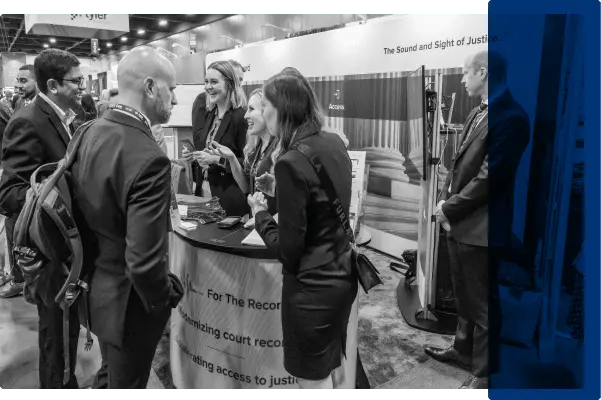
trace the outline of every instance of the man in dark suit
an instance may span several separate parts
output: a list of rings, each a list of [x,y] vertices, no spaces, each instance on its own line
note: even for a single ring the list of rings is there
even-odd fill
[[[90,283],[90,297],[89,306],[91,329],[99,338],[103,364],[94,384],[94,388],[146,388],[152,361],[157,345],[171,313],[183,294],[181,283],[174,275],[170,275],[167,256],[171,198],[171,162],[152,137],[151,126],[168,122],[173,106],[177,103],[174,92],[176,85],[174,68],[168,60],[149,47],[137,47],[121,60],[118,67],[119,103],[110,107],[106,114],[92,125],[83,138],[71,175],[76,221],[81,231],[85,254],[84,269]]]
[[[529,141],[529,119],[522,107],[514,100],[506,86],[506,60],[495,51],[483,51],[466,60],[463,82],[469,95],[482,98],[482,104],[468,115],[461,144],[453,159],[453,166],[442,189],[442,199],[436,211],[437,219],[448,232],[448,242],[453,286],[455,294],[458,322],[454,345],[447,349],[442,349],[426,346],[425,352],[436,360],[458,364],[473,373],[461,388],[489,388],[489,375],[499,371],[499,338],[501,321],[497,282],[499,255],[509,246],[513,216],[513,204],[515,176],[522,155]]]
[[[42,165],[61,160],[64,156],[72,134],[70,126],[75,113],[71,110],[78,106],[85,86],[84,78],[79,68],[79,60],[69,52],[56,49],[49,49],[41,52],[35,59],[34,65],[36,80],[40,91],[33,105],[19,109],[11,119],[5,131],[2,146],[2,162],[4,170],[0,182],[0,207],[6,218],[6,230],[10,248],[12,248],[12,236],[15,222],[25,202],[26,193],[32,173]],[[63,337],[62,324],[63,312],[53,299],[45,299],[43,304],[37,304],[39,319],[39,345],[40,349],[39,368],[40,384],[42,388],[77,388],[78,384],[74,374],[79,327],[79,320],[75,308],[71,314],[69,328],[71,361],[70,362],[71,372],[70,381],[63,386]],[[7,290],[2,293],[2,297],[12,297],[21,293],[23,289],[23,277],[20,270],[16,265],[11,253],[13,280]]]
[[[16,101],[15,112],[33,102],[38,93],[37,85],[35,76],[34,65],[24,65],[19,70],[16,80],[15,89],[16,93],[20,98]]]

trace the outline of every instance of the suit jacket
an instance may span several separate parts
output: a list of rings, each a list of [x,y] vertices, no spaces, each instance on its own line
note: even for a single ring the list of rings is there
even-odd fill
[[[163,313],[168,306],[171,284],[168,278],[168,229],[170,220],[171,169],[169,160],[156,143],[150,130],[142,121],[118,111],[110,110],[91,126],[83,138],[71,175],[74,211],[84,246],[84,266],[86,273],[92,272],[89,307],[92,331],[103,341],[117,346],[121,345],[128,301],[132,289],[136,291],[147,311],[151,314]]]
[[[2,163],[4,171],[0,180],[0,207],[4,215],[16,217],[21,210],[25,202],[26,192],[30,185],[30,177],[37,168],[44,164],[58,161],[64,157],[70,139],[68,133],[53,108],[44,100],[39,95],[31,106],[22,108],[15,113],[10,120],[5,130],[2,145]]]
[[[1,145],[4,133],[5,130],[12,115],[12,111],[8,105],[2,102],[0,102],[0,145]]]
[[[312,165],[300,152],[293,150],[281,155],[275,167],[276,191],[278,214],[278,224],[267,211],[260,211],[255,217],[255,226],[268,248],[276,253],[286,272],[295,275],[302,271],[310,270],[327,264],[336,260],[345,252],[350,250],[350,244],[336,214],[330,207],[330,201]],[[297,132],[295,141],[301,141],[315,151],[331,179],[335,190],[348,215],[350,207],[352,179],[352,165],[344,144],[338,135],[315,128]]]
[[[443,188],[442,199],[447,199],[442,207],[442,211],[449,221],[451,226],[450,237],[461,243],[478,246],[501,247],[509,244],[512,229],[515,176],[523,152],[529,142],[529,119],[522,107],[515,101],[508,90],[492,101],[487,114],[454,156],[452,165]],[[477,113],[477,107],[468,115],[463,141]],[[447,192],[450,184],[451,195]]]
[[[192,120],[193,142],[197,149],[201,149],[205,147],[204,143],[200,143],[200,137],[203,129],[205,125],[206,111],[206,92],[203,92],[198,95],[194,101],[192,108]]]
[[[229,216],[242,216],[249,212],[246,198],[244,194],[237,184],[231,171],[231,167],[228,162],[225,168],[218,165],[211,165],[208,170],[208,179],[210,186],[212,195],[219,197],[221,205]],[[230,148],[239,160],[240,165],[244,165],[244,159],[243,150],[246,143],[247,123],[244,117],[246,111],[243,107],[235,110],[231,109],[226,112],[216,133],[213,140],[222,145]],[[212,111],[206,111],[205,116],[205,123],[198,138],[196,146],[200,150],[205,148],[206,141],[214,120],[217,116],[217,108]]]
[[[15,112],[19,110],[20,109],[25,107],[26,101],[24,98],[20,98],[16,101],[14,110]]]

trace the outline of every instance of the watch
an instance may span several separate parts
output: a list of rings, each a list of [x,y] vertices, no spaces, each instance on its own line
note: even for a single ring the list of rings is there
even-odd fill
[[[219,160],[218,165],[219,165],[224,168],[226,168],[227,159],[225,157],[221,157]]]

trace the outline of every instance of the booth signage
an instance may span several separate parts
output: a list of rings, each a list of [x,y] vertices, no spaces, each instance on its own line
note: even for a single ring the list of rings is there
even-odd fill
[[[423,138],[417,127],[423,124],[422,117],[408,113],[408,99],[415,95],[407,89],[407,73],[424,64],[428,74],[440,70],[451,85],[447,90],[454,90],[460,97],[466,92],[461,84],[463,62],[467,57],[488,48],[488,42],[502,43],[505,34],[488,33],[488,19],[486,15],[407,15],[391,18],[373,19],[364,24],[314,34],[208,54],[206,64],[216,61],[234,59],[248,67],[244,77],[253,88],[286,67],[293,66],[309,79],[326,114],[324,129],[343,133],[349,140],[349,150],[365,151],[369,173],[364,222],[372,237],[370,246],[399,258],[404,250],[417,248],[418,228],[420,217],[419,206],[422,201],[421,173],[423,162]],[[458,102],[455,112],[455,122],[465,116],[471,106],[469,101]],[[314,54],[319,54],[320,62],[314,63]]]
[[[25,26],[26,32],[41,35],[51,35],[71,37],[84,37],[91,38],[96,37],[103,40],[108,40],[129,32],[129,14],[25,14]]]
[[[282,265],[276,260],[257,260],[193,247],[174,234],[170,234],[170,270],[181,278],[185,291],[182,301],[172,312],[170,341],[171,367],[174,385],[180,389],[230,389],[241,388],[248,389],[299,388],[297,380],[284,369],[281,311],[282,285]],[[355,388],[356,353],[358,313],[356,300],[351,313],[347,334],[347,357],[336,372],[338,386],[342,388]]]
[[[197,43],[196,39],[196,35],[192,33],[190,33],[189,36],[189,48],[194,51],[196,48]]]

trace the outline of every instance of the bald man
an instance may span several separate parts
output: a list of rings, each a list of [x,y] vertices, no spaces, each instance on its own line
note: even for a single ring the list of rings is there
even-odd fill
[[[140,47],[131,51],[119,64],[117,75],[119,91],[119,103],[110,106],[104,117],[96,121],[85,134],[73,170],[73,193],[86,256],[84,267],[91,285],[89,307],[92,330],[99,339],[103,362],[94,384],[94,388],[146,388],[155,350],[172,310],[182,298],[183,290],[178,278],[170,274],[167,260],[168,232],[170,225],[171,181],[170,161],[153,138],[151,126],[168,122],[173,106],[177,103],[174,91],[176,85],[174,68],[168,60],[149,47]]]
[[[529,142],[530,129],[529,118],[525,111],[513,98],[506,84],[507,64],[503,56],[496,51],[486,50],[475,54],[465,61],[463,82],[469,96],[480,98],[481,104],[468,115],[459,148],[453,158],[452,165],[442,190],[441,199],[436,211],[437,219],[448,232],[447,241],[457,313],[457,326],[453,345],[445,349],[429,346],[425,346],[425,352],[437,361],[458,364],[473,374],[460,387],[467,389],[489,389],[489,377],[497,373],[499,369],[501,318],[497,279],[500,259],[510,247],[512,228],[515,176],[523,153]]]

